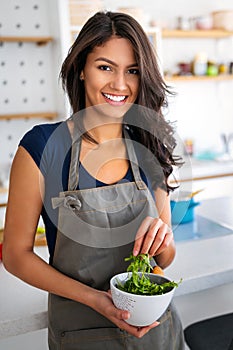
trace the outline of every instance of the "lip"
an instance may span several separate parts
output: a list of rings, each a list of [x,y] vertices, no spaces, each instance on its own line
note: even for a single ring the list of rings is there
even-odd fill
[[[107,103],[114,106],[121,106],[125,104],[128,98],[128,95],[120,94],[104,93],[102,93],[102,95]],[[119,101],[114,101],[110,99],[105,95],[108,94],[106,95],[117,96],[125,96],[125,98],[123,100]]]

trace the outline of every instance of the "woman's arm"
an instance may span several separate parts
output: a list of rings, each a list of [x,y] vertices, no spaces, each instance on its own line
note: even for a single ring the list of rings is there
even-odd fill
[[[23,147],[19,147],[13,162],[10,179],[10,186],[4,233],[3,252],[3,262],[5,267],[8,271],[29,284],[52,293],[83,303],[100,313],[114,323],[118,327],[125,330],[136,337],[141,337],[158,323],[139,329],[129,325],[123,320],[129,317],[128,311],[120,310],[113,305],[111,297],[109,293],[96,290],[69,277],[61,273],[48,264],[37,255],[33,251],[35,237],[37,226],[43,203],[44,189],[44,179],[37,166],[29,154]]]
[[[6,221],[4,231],[3,254],[3,262],[6,269],[10,272],[26,282],[41,289],[73,299],[77,298],[76,292],[77,282],[64,276],[49,265],[33,252],[34,245],[34,241],[38,222],[42,208],[44,192],[44,180],[42,175],[37,166],[29,154],[23,147],[19,147],[13,162],[10,179],[10,186],[8,202],[6,214]],[[82,293],[79,297],[82,303]]]
[[[146,217],[139,228],[136,237],[134,248],[134,255],[141,253],[149,253],[150,255],[155,257],[156,261],[160,267],[165,268],[170,265],[174,258],[175,254],[175,247],[173,233],[171,227],[171,220],[170,199],[166,192],[159,188],[154,192],[155,196],[156,206],[158,213],[158,218]]]

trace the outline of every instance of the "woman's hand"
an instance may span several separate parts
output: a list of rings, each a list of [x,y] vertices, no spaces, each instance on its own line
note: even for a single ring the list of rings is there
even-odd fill
[[[161,219],[157,218],[153,218],[148,216],[144,219],[139,228],[136,235],[135,242],[133,250],[133,254],[136,256],[140,253],[145,253],[143,254],[149,253],[150,256],[160,255],[162,253],[167,249],[174,240],[172,229],[165,223]]]
[[[142,338],[145,334],[149,332],[149,330],[159,325],[157,321],[152,324],[148,326],[142,327],[138,327],[129,325],[125,320],[126,320],[130,317],[130,313],[128,311],[124,310],[117,309],[114,305],[112,301],[111,293],[104,292],[100,291],[95,291],[98,293],[96,298],[96,302],[93,308],[99,313],[101,314],[112,322],[119,328],[138,338]]]

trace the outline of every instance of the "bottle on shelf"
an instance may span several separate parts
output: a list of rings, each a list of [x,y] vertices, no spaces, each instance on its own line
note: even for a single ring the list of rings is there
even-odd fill
[[[202,76],[206,75],[207,71],[208,63],[207,54],[204,52],[199,52],[195,57],[193,63],[192,71],[195,76]]]
[[[188,138],[184,140],[184,154],[186,155],[193,156],[194,150],[194,143],[192,139],[190,138]]]

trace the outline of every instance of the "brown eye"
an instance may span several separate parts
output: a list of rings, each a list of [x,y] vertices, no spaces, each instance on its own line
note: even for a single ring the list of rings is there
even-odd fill
[[[128,72],[129,74],[138,75],[139,75],[139,69],[133,68],[131,69],[129,69]]]
[[[101,65],[97,67],[101,70],[108,71],[110,71],[111,70],[109,66],[105,65]]]

